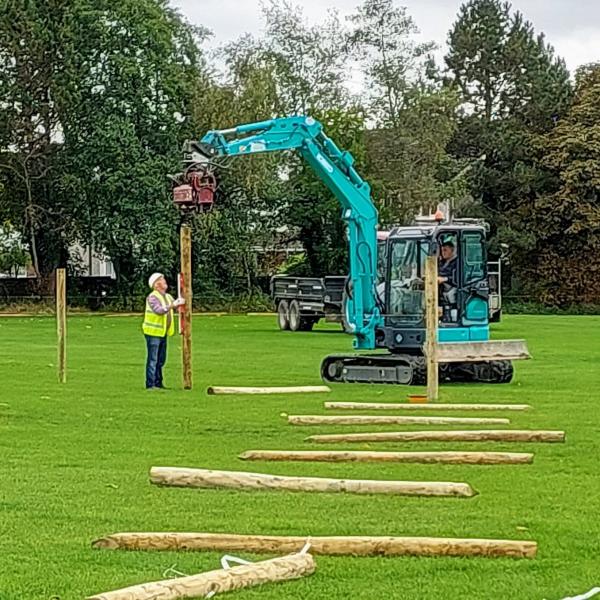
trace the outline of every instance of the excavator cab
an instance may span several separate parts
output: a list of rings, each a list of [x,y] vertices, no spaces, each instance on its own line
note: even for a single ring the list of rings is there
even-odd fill
[[[385,292],[383,299],[384,326],[378,329],[376,336],[379,347],[384,347],[393,352],[411,351],[422,347],[425,333],[425,259],[430,254],[438,255],[439,342],[469,342],[485,341],[489,340],[488,301],[489,295],[486,250],[486,231],[483,225],[454,223],[449,225],[424,227],[399,227],[390,232],[385,250],[386,260]]]
[[[489,295],[486,243],[487,225],[483,222],[465,220],[443,223],[435,222],[391,229],[383,245],[380,241],[378,262],[381,266],[377,288],[379,306],[383,318],[375,331],[376,346],[390,353],[348,357],[332,356],[325,359],[322,366],[322,377],[330,381],[425,384],[426,368],[423,350],[426,335],[425,308],[425,259],[432,254],[438,257],[438,298],[439,304],[438,351],[441,381],[477,381],[489,383],[505,383],[511,380],[513,373],[512,360],[529,357],[526,347],[521,340],[494,342],[489,341],[488,299]]]
[[[391,383],[418,385],[426,383],[426,364],[423,352],[426,335],[425,292],[425,269],[427,256],[438,256],[438,342],[439,372],[441,381],[476,381],[488,383],[508,383],[513,377],[512,361],[530,357],[523,340],[490,341],[488,304],[489,294],[486,233],[487,225],[483,222],[465,219],[442,224],[435,222],[395,228],[379,238],[377,284],[377,297],[382,320],[375,330],[376,348],[388,350],[388,355],[383,353],[348,356],[332,355],[323,360],[321,371],[324,380],[336,382]]]

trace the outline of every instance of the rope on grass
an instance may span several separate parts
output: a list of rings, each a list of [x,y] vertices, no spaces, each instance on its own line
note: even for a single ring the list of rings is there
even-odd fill
[[[163,572],[162,577],[165,578],[170,577],[168,576],[174,575],[180,577],[186,577],[190,575],[177,571],[175,568],[177,566],[176,563],[170,567]]]

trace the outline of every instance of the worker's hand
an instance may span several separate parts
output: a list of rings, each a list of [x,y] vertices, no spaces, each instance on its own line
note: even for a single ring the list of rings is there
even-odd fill
[[[173,303],[173,307],[177,307],[185,305],[185,299],[183,298],[177,298]]]
[[[445,277],[438,276],[438,284],[441,284],[446,282],[447,280],[447,278]]]

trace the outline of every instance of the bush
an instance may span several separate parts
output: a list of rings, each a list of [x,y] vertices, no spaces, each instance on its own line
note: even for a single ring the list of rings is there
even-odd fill
[[[503,299],[503,305],[502,309],[504,313],[509,314],[546,315],[600,315],[600,305],[596,304],[573,304],[565,306],[553,306],[531,301],[524,301]]]
[[[279,268],[277,272],[279,274],[300,277],[305,277],[312,276],[310,266],[304,253],[295,254],[288,258]]]

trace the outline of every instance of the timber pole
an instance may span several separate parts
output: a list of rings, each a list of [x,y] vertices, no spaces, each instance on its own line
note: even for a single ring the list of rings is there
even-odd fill
[[[267,553],[298,552],[307,541],[311,543],[310,550],[311,554],[338,556],[469,556],[490,557],[535,558],[538,546],[534,541],[458,538],[368,536],[330,536],[318,537],[254,535],[219,533],[140,532],[138,533],[116,533],[94,541],[91,546],[97,549],[120,550],[187,551],[237,552]]]
[[[207,394],[212,395],[230,395],[234,394],[243,395],[278,394],[311,393],[327,393],[332,391],[328,386],[293,386],[249,387],[245,386],[239,387],[231,387],[211,386],[207,388]]]
[[[533,454],[529,453],[498,452],[486,451],[482,452],[472,451],[436,451],[414,452],[376,451],[297,451],[275,450],[250,450],[244,452],[237,457],[242,460],[265,461],[295,461],[318,462],[387,462],[432,464],[436,463],[445,464],[475,464],[479,465],[516,464],[529,464],[533,462]]]
[[[287,419],[289,424],[296,425],[390,425],[394,424],[403,425],[509,425],[511,419],[499,417],[495,418],[481,417],[459,417],[410,415],[406,416],[378,415],[289,415]]]
[[[57,335],[57,367],[58,379],[60,383],[66,383],[66,290],[66,273],[65,269],[56,269],[56,313]]]
[[[438,279],[437,256],[427,256],[426,263],[425,294],[426,304],[426,346],[425,351],[427,366],[427,395],[428,401],[437,401],[439,394],[437,351],[438,307]]]
[[[151,582],[122,589],[90,596],[87,600],[177,600],[187,598],[209,598],[213,595],[272,582],[286,581],[310,575],[315,571],[316,566],[313,558],[310,554],[299,552],[293,554],[255,563],[244,564],[226,569],[216,570],[189,576],[180,577],[173,579]]]
[[[188,390],[192,390],[192,303],[193,299],[192,282],[192,244],[191,227],[186,224],[182,224],[180,232],[180,254],[181,268],[183,283],[182,290],[185,301],[182,311],[184,326],[182,332],[182,365],[183,387]]]
[[[309,436],[305,441],[324,443],[369,442],[414,442],[427,441],[478,442],[482,441],[505,442],[537,442],[560,443],[565,442],[565,431],[523,430],[516,430],[506,429],[504,430],[471,430],[449,431],[445,430],[427,431],[385,432],[339,434],[326,434]]]
[[[488,403],[484,404],[443,403],[433,406],[426,403],[392,403],[388,402],[384,403],[364,402],[325,402],[323,406],[327,409],[346,410],[392,410],[425,411],[430,410],[451,411],[522,411],[529,410],[532,406],[525,404],[492,404]]]
[[[460,482],[440,482],[377,480],[336,479],[317,477],[301,477],[272,475],[256,473],[187,468],[165,467],[152,467],[150,471],[150,483],[157,485],[175,487],[237,489],[253,489],[258,490],[273,489],[291,491],[368,494],[382,494],[420,496],[457,496],[468,497],[478,494],[469,484]]]

